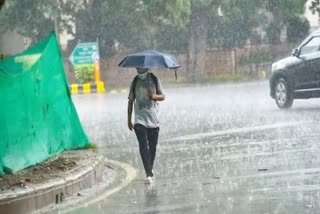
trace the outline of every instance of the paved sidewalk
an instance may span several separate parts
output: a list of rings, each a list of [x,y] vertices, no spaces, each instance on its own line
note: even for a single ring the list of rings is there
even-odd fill
[[[53,205],[62,203],[67,197],[77,195],[81,191],[92,187],[102,181],[103,174],[105,169],[105,162],[103,157],[91,150],[78,150],[74,151],[68,151],[35,166],[26,169],[12,175],[7,175],[0,178],[0,214],[22,214],[31,213]]]

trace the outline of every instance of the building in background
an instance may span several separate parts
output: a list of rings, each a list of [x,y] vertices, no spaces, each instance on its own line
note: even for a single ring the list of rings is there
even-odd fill
[[[311,5],[312,0],[308,0],[306,4],[305,15],[305,16],[308,20],[310,24],[310,30],[311,32],[319,28],[319,15],[318,13],[312,14],[312,12],[309,8]]]

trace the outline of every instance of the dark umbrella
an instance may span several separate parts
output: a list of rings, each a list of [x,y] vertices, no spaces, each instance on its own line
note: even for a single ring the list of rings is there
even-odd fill
[[[155,51],[145,51],[137,53],[131,54],[125,57],[119,64],[120,67],[142,68],[161,68],[176,69],[180,67],[182,67],[181,66],[177,59],[172,55]]]

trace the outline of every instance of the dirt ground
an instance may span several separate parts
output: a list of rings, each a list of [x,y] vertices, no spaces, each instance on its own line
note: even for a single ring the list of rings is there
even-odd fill
[[[2,177],[0,177],[0,191],[13,190],[17,187],[22,187],[26,186],[31,183],[33,184],[42,183],[50,179],[58,177],[62,173],[66,173],[70,170],[75,169],[78,165],[78,161],[82,158],[81,155],[75,155],[75,153],[80,151],[68,151],[56,156],[49,159],[36,165],[27,168],[11,175],[5,175]]]

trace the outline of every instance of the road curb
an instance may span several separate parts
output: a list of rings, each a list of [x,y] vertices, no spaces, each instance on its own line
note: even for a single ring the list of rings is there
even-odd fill
[[[91,187],[97,183],[102,181],[102,177],[104,168],[105,161],[103,157],[97,154],[92,160],[84,162],[86,163],[72,170],[63,176],[54,179],[50,179],[49,182],[38,184],[31,184],[23,188],[19,188],[5,192],[0,193],[0,213],[9,213],[22,214],[31,213],[52,205],[61,203],[69,196],[76,195],[80,191]]]
[[[125,163],[113,160],[105,159],[105,164],[109,165],[116,168],[119,168],[125,172],[125,177],[121,181],[121,182],[112,188],[108,188],[104,190],[97,194],[94,198],[90,199],[84,199],[79,203],[78,201],[76,204],[63,209],[64,210],[59,213],[67,213],[78,209],[82,207],[87,207],[91,205],[99,202],[103,200],[116,193],[128,185],[136,178],[138,174],[138,170],[130,165]]]
[[[105,93],[113,95],[120,94],[127,94],[128,92],[128,90],[124,88],[122,89],[114,89],[106,91],[105,88],[103,81],[98,83],[94,83],[80,84],[73,84],[69,85],[69,89],[70,89],[72,95],[83,94],[101,93]]]
[[[82,94],[99,93],[104,93],[105,91],[105,87],[104,82],[100,81],[100,82],[91,83],[79,84],[73,84],[69,85],[69,88],[72,94]]]
[[[91,204],[96,203],[102,200],[119,191],[128,185],[136,178],[138,173],[137,170],[128,164],[121,162],[107,159],[106,162],[108,164],[115,165],[121,168],[125,171],[126,175],[125,177],[119,185],[113,188],[106,191],[102,194],[94,199],[87,202],[86,205],[90,205]]]

